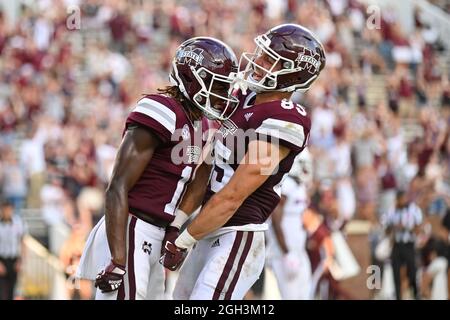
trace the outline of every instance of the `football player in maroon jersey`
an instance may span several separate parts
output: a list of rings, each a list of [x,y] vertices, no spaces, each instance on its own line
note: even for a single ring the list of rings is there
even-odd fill
[[[247,66],[241,72],[243,84],[252,90],[250,94],[242,96],[239,108],[221,127],[215,137],[213,169],[208,187],[203,197],[202,186],[206,181],[194,181],[190,186],[179,208],[179,215],[185,217],[191,213],[203,202],[201,211],[175,241],[165,241],[164,266],[174,270],[181,264],[189,248],[193,248],[181,270],[174,291],[174,299],[241,299],[259,276],[264,265],[265,255],[264,232],[267,228],[266,220],[279,202],[281,185],[292,165],[295,157],[306,147],[311,123],[306,111],[302,106],[294,103],[289,98],[294,90],[307,90],[325,67],[325,58],[323,46],[310,31],[300,25],[286,24],[278,26],[255,38],[257,47],[254,54],[244,53],[241,61],[247,61]]]
[[[239,102],[237,98],[231,96],[231,85],[238,68],[238,61],[232,49],[217,39],[205,37],[188,39],[177,49],[172,65],[170,77],[173,85],[155,94],[146,95],[139,101],[127,118],[122,141],[117,154],[111,179],[106,191],[105,217],[95,227],[90,235],[85,248],[78,272],[79,277],[95,280],[96,299],[162,299],[164,290],[164,268],[158,263],[161,253],[161,246],[165,233],[165,228],[172,222],[176,208],[187,185],[191,180],[202,149],[205,143],[202,133],[208,129],[208,119],[225,120],[233,113]],[[196,134],[200,139],[195,139]]]

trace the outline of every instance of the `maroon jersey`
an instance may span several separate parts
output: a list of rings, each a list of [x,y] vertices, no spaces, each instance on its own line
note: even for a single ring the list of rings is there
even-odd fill
[[[127,127],[134,124],[147,128],[160,138],[161,143],[155,151],[145,170],[128,194],[129,209],[136,209],[155,218],[170,222],[174,219],[173,215],[184,193],[188,183],[192,180],[194,170],[198,162],[203,145],[203,134],[208,128],[209,121],[205,118],[200,122],[191,122],[182,106],[175,99],[162,95],[147,95],[139,101],[128,117],[126,123]]]
[[[247,151],[249,142],[255,139],[269,141],[288,147],[292,151],[279,164],[278,171],[273,174],[252,194],[246,199],[228,222],[223,226],[239,226],[249,224],[263,224],[280,201],[281,182],[291,168],[296,155],[302,151],[306,146],[310,130],[310,120],[303,107],[287,100],[279,100],[255,105],[251,105],[254,93],[242,99],[243,103],[228,121],[224,122],[216,134],[214,144],[214,168],[204,202],[226,185],[235,171]]]

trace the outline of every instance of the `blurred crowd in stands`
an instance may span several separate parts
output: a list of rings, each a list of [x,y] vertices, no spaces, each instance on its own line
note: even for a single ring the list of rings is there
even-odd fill
[[[143,93],[154,92],[168,83],[168,73],[175,48],[185,39],[198,35],[217,37],[230,45],[238,53],[254,50],[253,37],[280,23],[295,22],[310,28],[324,44],[327,57],[326,69],[307,94],[295,94],[293,98],[309,108],[313,123],[310,140],[315,186],[330,185],[338,205],[336,216],[328,217],[330,229],[344,228],[351,219],[365,219],[371,223],[370,240],[374,249],[382,234],[381,216],[396,206],[396,191],[403,191],[421,208],[424,217],[417,246],[418,253],[425,253],[420,264],[425,270],[435,256],[450,256],[448,231],[441,223],[450,213],[450,113],[449,52],[433,27],[423,22],[419,9],[414,12],[415,31],[405,33],[394,10],[381,11],[380,27],[370,28],[366,24],[368,16],[365,5],[353,0],[296,1],[292,0],[185,0],[126,1],[114,0],[21,1],[18,20],[12,24],[4,10],[0,9],[0,195],[13,204],[18,215],[25,209],[37,209],[49,226],[63,223],[74,231],[67,241],[81,242],[103,213],[103,192],[110,176],[116,150],[120,142],[126,116],[132,106]],[[63,260],[67,265],[81,253],[82,245],[64,245]],[[79,13],[80,27],[72,28],[66,23]],[[424,250],[432,238],[433,250]],[[442,7],[448,14],[448,5]]]

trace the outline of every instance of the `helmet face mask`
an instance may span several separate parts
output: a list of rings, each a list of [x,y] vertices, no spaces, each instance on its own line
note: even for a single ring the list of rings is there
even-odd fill
[[[229,118],[237,108],[239,100],[231,94],[233,81],[235,79],[237,68],[237,60],[233,51],[225,44],[219,40],[207,37],[199,37],[190,39],[181,44],[172,63],[172,71],[170,77],[172,84],[177,85],[180,90],[186,98],[202,111],[204,115],[210,119],[223,121]]]
[[[249,80],[249,86],[254,92],[276,90],[277,84],[277,79],[278,75],[283,74],[290,73],[294,63],[293,61],[281,56],[269,47],[270,43],[270,38],[269,40],[266,34],[258,36],[254,39],[256,46],[254,53],[244,52],[241,57],[240,68],[244,65],[243,60],[247,62],[245,69],[241,72],[244,72],[244,78]],[[257,63],[257,59],[263,55],[267,55],[273,62],[269,69],[265,68]],[[265,73],[260,80],[255,80],[253,76],[255,69],[261,70]],[[282,68],[276,68],[281,62]]]
[[[236,73],[232,73],[227,77],[212,72],[203,67],[197,70],[193,70],[193,74],[202,87],[194,96],[193,99],[194,104],[200,108],[209,119],[223,121],[229,118],[234,113],[240,101],[235,97],[231,95],[232,89],[232,85],[236,75]]]
[[[274,28],[265,34],[257,36],[254,40],[256,45],[254,54],[247,53],[243,53],[239,65],[239,71],[243,73],[243,79],[254,92],[275,91],[287,92],[301,90],[307,90],[316,79],[325,65],[325,57],[322,44],[313,36],[309,30],[298,25],[290,24],[286,24]],[[272,63],[271,66],[266,68],[258,63],[258,58],[265,54]],[[255,69],[263,73],[260,79],[254,79]]]

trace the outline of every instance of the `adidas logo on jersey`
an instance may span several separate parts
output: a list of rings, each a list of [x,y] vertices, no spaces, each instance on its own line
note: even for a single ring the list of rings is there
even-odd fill
[[[215,240],[211,247],[212,248],[221,246],[220,245],[220,240],[219,242],[220,238],[216,239],[218,240]]]
[[[248,122],[250,118],[253,114],[253,112],[248,113],[244,114],[244,115],[245,118]]]

